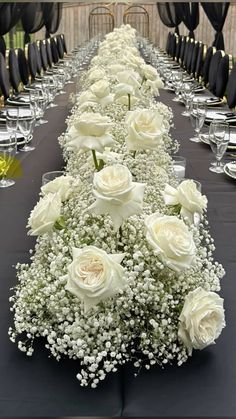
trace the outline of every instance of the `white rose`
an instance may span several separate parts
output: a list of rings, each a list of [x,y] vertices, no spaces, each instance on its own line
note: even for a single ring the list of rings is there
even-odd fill
[[[110,90],[109,83],[107,80],[102,80],[95,82],[90,88],[91,92],[97,96],[97,97],[102,98],[109,95],[110,94]]]
[[[115,231],[117,231],[125,219],[129,218],[130,216],[141,212],[143,205],[143,199],[145,184],[132,182],[132,176],[128,168],[119,164],[106,167],[94,175],[93,187],[94,186],[93,192],[96,198],[96,202],[89,208],[98,215],[108,213],[111,217],[114,225]]]
[[[28,234],[32,236],[37,236],[52,231],[55,223],[60,217],[62,204],[60,197],[58,194],[49,193],[39,200],[39,201],[31,212],[28,222],[27,227],[31,227]]]
[[[156,253],[162,262],[175,271],[179,272],[192,266],[195,261],[196,248],[194,243],[192,234],[182,220],[181,220],[175,216],[163,216],[157,213],[154,213],[146,218],[145,224],[147,228],[146,235],[147,240],[155,250]]]
[[[125,70],[125,66],[121,64],[114,63],[114,64],[109,65],[106,70],[107,70],[107,74],[110,75],[116,75],[117,73]]]
[[[98,81],[91,86],[90,89],[92,93],[95,97],[97,102],[101,104],[102,107],[105,107],[111,103],[112,103],[113,99],[113,95],[110,94],[110,89],[109,82],[106,80],[102,80]]]
[[[95,102],[96,104],[97,102],[96,97],[91,91],[87,90],[87,91],[82,92],[78,98],[78,102],[77,100],[78,105],[85,105],[86,103],[86,106],[93,106]]]
[[[203,288],[199,287],[186,296],[183,308],[179,318],[180,324],[179,323],[178,337],[188,349],[190,356],[192,353],[192,349],[202,349],[214,343],[216,339],[220,336],[222,330],[225,326],[225,321],[223,303],[223,299],[216,293],[204,290]]]
[[[88,71],[87,75],[88,77],[88,81],[92,82],[103,79],[105,76],[105,71],[103,69],[99,68],[92,68],[92,69]]]
[[[101,301],[113,296],[125,287],[124,269],[120,264],[124,256],[123,254],[108,254],[104,251],[94,246],[88,246],[82,249],[73,248],[73,262],[68,266],[67,283],[65,288],[74,295],[83,300],[85,313],[92,307],[96,305]]]
[[[111,125],[109,118],[98,113],[87,113],[85,112],[76,120],[73,126],[69,129],[68,133],[68,137],[66,145],[68,150],[81,150],[85,151],[90,150],[95,150],[103,153],[104,147],[110,146],[114,144],[114,140],[109,134],[109,132]]]
[[[157,79],[153,81],[149,80],[146,81],[146,86],[149,87],[150,87],[151,93],[155,96],[159,96],[159,89],[165,88],[164,87],[164,85],[161,79],[159,78],[157,78]]]
[[[68,200],[73,191],[77,190],[77,191],[81,188],[81,184],[82,184],[80,180],[77,180],[75,185],[72,184],[76,181],[75,180],[72,176],[68,175],[62,175],[49,182],[40,188],[44,196],[45,195],[51,193],[56,193],[59,195],[62,202]]]
[[[182,182],[176,189],[167,184],[163,193],[163,197],[166,205],[181,205],[181,210],[180,212],[182,216],[188,218],[190,223],[194,223],[194,213],[201,215],[205,209],[206,211],[207,203],[207,198],[198,191],[195,182],[192,180],[186,180]]]
[[[157,70],[153,67],[151,65],[143,64],[142,64],[140,69],[143,76],[148,80],[154,81],[158,76]]]
[[[141,87],[140,78],[139,74],[136,72],[132,70],[127,70],[117,73],[116,77],[119,83],[125,84],[131,86],[136,90]]]
[[[142,109],[144,110],[138,110],[132,111],[127,114],[126,120],[126,124],[128,131],[128,135],[126,139],[126,145],[129,150],[141,150],[150,149],[152,150],[163,144],[163,135],[166,131],[166,129],[164,121],[164,117],[156,110]]]
[[[115,93],[114,98],[116,101],[117,102],[122,104],[128,106],[129,102],[128,94],[129,96],[130,94],[130,104],[131,106],[135,104],[137,102],[138,98],[136,97],[136,93],[137,93],[133,87],[127,84],[119,83],[115,88]]]

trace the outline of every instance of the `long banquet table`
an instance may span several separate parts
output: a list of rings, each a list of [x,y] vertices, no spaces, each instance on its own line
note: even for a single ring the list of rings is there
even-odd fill
[[[201,351],[195,351],[192,358],[183,367],[171,366],[163,370],[156,366],[149,371],[143,370],[135,379],[133,367],[128,364],[115,374],[111,374],[95,390],[80,387],[75,377],[78,370],[78,363],[67,359],[59,363],[53,358],[49,358],[43,341],[38,341],[33,357],[29,358],[10,342],[7,334],[8,328],[12,323],[12,314],[9,309],[10,288],[16,284],[16,278],[14,265],[18,262],[28,262],[30,257],[28,250],[34,247],[35,239],[27,236],[26,225],[29,213],[37,201],[41,183],[41,176],[45,171],[58,170],[63,166],[61,152],[56,138],[65,130],[65,119],[68,113],[68,96],[74,85],[67,85],[66,94],[57,98],[58,107],[47,111],[46,116],[49,123],[36,129],[34,137],[37,146],[36,150],[30,153],[20,154],[24,174],[13,187],[0,191],[0,232],[1,236],[0,257],[0,381],[0,416],[160,416],[185,417],[190,416],[205,417],[228,416],[233,417],[236,413],[236,287],[234,283],[236,258],[236,183],[224,175],[211,173],[208,169],[212,154],[208,146],[187,141],[193,133],[189,120],[181,116],[183,106],[172,101],[173,94],[163,90],[160,99],[174,110],[174,127],[171,135],[181,143],[179,154],[187,157],[187,170],[186,177],[200,181],[209,201],[208,216],[211,232],[216,244],[215,258],[223,264],[227,273],[222,282],[222,295],[225,299],[226,318],[227,326],[215,345]]]

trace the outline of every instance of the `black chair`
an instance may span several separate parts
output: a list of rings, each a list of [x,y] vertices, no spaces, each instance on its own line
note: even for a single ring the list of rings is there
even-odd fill
[[[64,57],[64,50],[63,43],[62,39],[60,35],[57,35],[56,38],[56,43],[58,51],[59,57],[61,59],[65,58]]]
[[[59,35],[61,36],[63,46],[64,50],[64,53],[67,54],[68,52],[66,43],[65,36],[64,34]]]
[[[196,66],[198,56],[200,45],[200,43],[199,42],[195,42],[194,45],[191,58],[191,62],[189,68],[189,73],[195,76]]]
[[[204,44],[200,44],[199,48],[196,62],[195,73],[194,75],[197,80],[198,80],[202,77],[203,73],[203,66],[207,50],[207,46]]]
[[[9,97],[10,93],[10,84],[9,73],[7,69],[5,60],[4,56],[0,53],[0,86],[1,92],[4,97],[5,100]]]
[[[59,60],[59,56],[57,48],[57,45],[54,38],[51,38],[49,39],[51,47],[52,57],[53,62],[55,65],[58,64]]]
[[[229,77],[226,89],[226,95],[227,103],[230,109],[233,109],[236,105],[236,63],[235,63],[229,76]]]
[[[214,47],[210,46],[211,47],[208,47],[205,58],[202,71],[202,75],[205,86],[208,84],[209,76],[209,71],[211,60],[213,55],[216,50]]]
[[[30,74],[32,79],[34,80],[36,76],[37,72],[37,62],[35,48],[33,44],[31,43],[30,43],[25,46],[25,52],[28,63]]]
[[[216,78],[215,95],[218,97],[223,98],[225,94],[227,84],[229,76],[230,66],[232,69],[232,56],[225,54],[222,58],[219,64]]]
[[[46,45],[46,41],[44,41],[40,40],[39,42],[38,40],[38,47],[40,52],[42,64],[42,67],[45,72],[48,70],[49,64],[48,66],[48,61]]]
[[[0,53],[2,53],[2,54],[5,58],[6,50],[6,46],[5,41],[3,37],[4,36],[0,36]]]
[[[52,56],[51,45],[49,39],[46,39],[45,42],[46,47],[47,57],[49,68],[52,68],[53,64],[53,60]]]
[[[14,91],[18,93],[20,90],[21,77],[19,68],[18,59],[17,55],[14,49],[10,49],[9,51],[8,58],[8,62],[9,72],[10,82],[14,90]]]
[[[208,85],[209,90],[214,94],[216,94],[215,90],[216,86],[216,83],[218,68],[221,60],[224,55],[224,53],[222,50],[218,50],[212,56],[209,68]]]
[[[169,55],[174,59],[176,51],[176,46],[177,38],[175,34],[171,34],[174,36],[171,37],[170,46],[170,51]]]
[[[177,62],[179,62],[180,56],[180,54],[182,42],[183,37],[179,36],[178,36],[176,40],[176,47],[175,58]]]
[[[189,51],[191,48],[191,44],[195,41],[191,38],[187,38],[187,40],[184,54],[183,61],[183,68],[186,69],[187,69],[187,62]]]
[[[169,32],[167,38],[166,46],[165,49],[167,54],[169,55],[170,51],[170,44],[171,42],[172,34],[173,33]]]
[[[19,48],[16,53],[18,53],[17,54],[19,69],[21,80],[24,85],[28,85],[29,83],[30,74],[29,69],[28,62],[26,58],[25,53],[23,49]]]
[[[188,49],[186,61],[186,69],[189,74],[191,74],[191,66],[193,53],[195,46],[195,42],[193,41],[189,44]]]
[[[37,69],[37,73],[40,77],[42,74],[42,61],[40,52],[38,48],[37,43],[33,42],[32,44],[33,44],[35,50],[36,66]]]
[[[185,36],[183,36],[180,49],[180,61],[183,66],[183,61],[185,53],[186,45],[187,41],[187,37]]]

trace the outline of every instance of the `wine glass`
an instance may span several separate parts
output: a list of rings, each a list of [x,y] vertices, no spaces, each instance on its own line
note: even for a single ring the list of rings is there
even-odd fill
[[[48,92],[48,97],[49,101],[48,108],[53,108],[58,106],[57,104],[53,103],[53,101],[56,95],[56,90],[57,88],[56,83],[54,77],[47,77],[45,81],[46,88]]]
[[[11,133],[9,138],[5,136],[1,137],[0,138],[0,188],[5,188],[11,186],[15,184],[15,181],[11,179],[7,179],[7,177],[9,170],[12,165],[16,151],[17,145],[16,138],[15,134]]]
[[[222,173],[224,172],[223,168],[224,166],[221,162],[223,156],[227,148],[230,138],[229,125],[227,122],[220,120],[213,120],[211,124],[211,134],[209,135],[210,145],[212,150],[215,155],[216,160],[216,164],[211,166],[210,166],[209,170],[215,173]]]
[[[22,116],[20,114],[19,117],[18,123],[19,125],[19,129],[25,139],[25,144],[23,148],[21,148],[21,151],[28,152],[28,151],[32,151],[36,148],[32,146],[29,146],[29,144],[35,123],[35,116],[33,111],[31,109],[27,114]]]
[[[183,81],[183,73],[178,71],[174,71],[172,77],[172,82],[174,86],[176,94],[176,97],[172,99],[173,101],[178,102],[179,100],[179,94]]]
[[[18,126],[19,108],[14,108],[16,109],[7,109],[6,112],[6,127],[8,132],[11,133],[16,133]]]
[[[190,119],[193,127],[197,135],[191,138],[190,137],[190,141],[195,142],[201,142],[200,138],[199,137],[200,132],[205,120],[206,112],[206,108],[204,103],[202,102],[192,102],[190,110]]]
[[[48,121],[44,119],[43,120],[43,116],[48,104],[48,100],[47,95],[42,89],[39,89],[38,103],[39,117],[39,125],[46,124]]]
[[[183,116],[190,116],[190,106],[192,101],[194,97],[194,87],[192,83],[183,83],[182,94],[185,104],[186,109],[180,114]]]

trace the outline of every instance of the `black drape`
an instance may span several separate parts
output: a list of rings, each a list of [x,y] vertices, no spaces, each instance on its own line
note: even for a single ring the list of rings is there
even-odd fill
[[[189,37],[194,38],[194,31],[197,27],[199,23],[199,4],[197,3],[185,2],[187,3],[181,3],[180,6],[182,10],[182,20],[189,31]]]
[[[10,31],[16,24],[17,23],[21,16],[23,11],[23,7],[24,7],[22,3],[1,3],[0,6],[0,35],[3,35]]]
[[[61,20],[62,10],[62,3],[56,3],[53,2],[49,3],[45,3],[44,8],[44,19],[46,30],[46,38],[50,37],[50,34],[54,34],[58,29]]]
[[[44,25],[44,10],[45,4],[43,3],[36,2],[32,3],[25,3],[22,18],[22,25],[25,32],[25,43],[26,43],[30,42],[30,38],[29,34],[34,33],[40,30]]]
[[[160,18],[164,25],[169,27],[172,28],[174,27],[177,34],[179,34],[178,25],[182,22],[182,18],[181,7],[179,3],[170,3],[172,2],[167,3],[159,2],[161,3],[157,3],[157,6]]]
[[[221,49],[224,50],[224,40],[222,31],[224,24],[228,11],[230,3],[228,2],[221,2],[217,3],[201,3],[202,6],[209,20],[216,32],[215,39],[213,43],[213,47],[214,45],[217,49]]]

